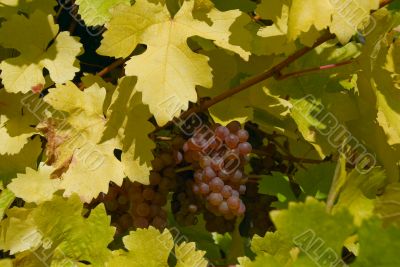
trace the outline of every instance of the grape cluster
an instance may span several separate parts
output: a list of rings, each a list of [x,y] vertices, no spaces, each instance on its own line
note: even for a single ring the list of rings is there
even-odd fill
[[[123,234],[127,231],[139,228],[146,228],[151,225],[161,230],[167,226],[167,213],[164,208],[167,203],[168,193],[176,187],[176,179],[175,168],[178,163],[182,161],[183,156],[178,150],[174,150],[170,149],[159,149],[155,158],[152,162],[152,170],[149,177],[149,184],[145,185],[125,179],[121,187],[111,182],[107,194],[102,194],[96,199],[90,203],[89,207],[93,207],[101,202],[105,205],[107,213],[111,215],[112,225],[117,228],[117,235]],[[183,146],[184,140],[176,144],[173,147]]]
[[[111,182],[108,193],[106,194],[100,194],[100,196],[91,203],[91,206],[97,205],[100,201],[104,203],[107,213],[111,215],[111,224],[117,228],[117,236],[135,228],[145,228],[151,225],[159,229],[162,229],[166,227],[167,215],[166,211],[162,208],[167,203],[167,199],[166,195],[156,190],[156,188],[150,185],[143,185],[137,182],[132,182],[127,179],[126,178],[120,187]]]
[[[198,197],[193,193],[192,189],[193,181],[182,176],[178,178],[178,186],[172,197],[171,205],[171,209],[175,219],[177,223],[183,226],[190,226],[196,224],[198,220],[197,217],[203,210],[202,205]]]
[[[233,219],[244,214],[245,210],[245,206],[240,197],[246,190],[247,177],[243,173],[244,164],[248,161],[248,155],[251,151],[252,147],[247,141],[249,137],[248,132],[241,128],[240,122],[234,121],[225,126],[216,125],[211,129],[200,129],[183,145],[184,158],[187,162],[192,163],[194,170],[194,182],[191,188],[195,194],[206,200],[206,208],[215,215],[222,216],[228,220]]]
[[[122,186],[118,186],[114,183],[110,183],[109,188],[107,194],[102,193],[94,200],[89,205],[93,207],[102,202],[104,203],[107,212],[111,217],[111,224],[116,227],[116,234],[119,235],[127,231],[131,227],[132,223],[132,218],[129,212],[130,203],[129,202],[129,194],[127,188],[131,182],[125,179]]]
[[[152,162],[152,170],[149,177],[150,185],[145,185],[135,182],[131,188],[129,194],[131,197],[130,213],[133,219],[133,226],[136,228],[146,228],[151,225],[159,229],[165,228],[167,224],[167,216],[166,212],[163,208],[167,203],[168,193],[174,189],[176,185],[176,178],[175,167],[182,159],[182,155],[178,152],[171,153],[171,151],[162,151]]]

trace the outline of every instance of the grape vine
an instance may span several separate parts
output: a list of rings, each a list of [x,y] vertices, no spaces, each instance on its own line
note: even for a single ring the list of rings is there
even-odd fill
[[[398,0],[285,0],[279,1],[257,0],[76,0],[72,1],[38,0],[20,1],[0,0],[0,216],[0,266],[171,266],[184,267],[235,266],[239,267],[266,266],[288,267],[307,266],[395,267],[400,265],[397,255],[400,248],[399,194],[400,164],[400,82],[400,6]]]

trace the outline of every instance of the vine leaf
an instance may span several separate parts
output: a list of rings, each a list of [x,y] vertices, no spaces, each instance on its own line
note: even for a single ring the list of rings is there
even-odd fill
[[[290,42],[299,38],[304,45],[311,46],[319,35],[321,30],[329,28],[330,32],[336,35],[339,41],[343,44],[347,43],[355,33],[363,29],[366,33],[375,26],[375,22],[370,20],[370,11],[375,10],[379,8],[379,0],[369,0],[371,1],[356,0],[351,2],[344,0],[333,1],[325,0],[320,1],[312,0],[298,0],[286,1],[287,0],[274,3],[267,1],[263,1],[255,11],[266,19],[271,19],[282,33],[286,32],[287,26],[287,36]],[[289,15],[285,16],[285,12],[289,7]],[[281,12],[282,16],[276,16]]]
[[[17,177],[12,180],[8,187],[15,195],[15,196],[20,198],[27,202],[39,203],[51,200],[53,196],[53,193],[57,191],[60,187],[60,181],[56,179],[50,179],[53,168],[45,165],[36,170],[27,167],[25,174],[17,174]]]
[[[35,137],[34,139],[25,144],[19,152],[11,155],[7,154],[3,155],[0,155],[0,173],[1,181],[7,184],[9,180],[16,177],[17,173],[23,173],[27,167],[36,168],[37,164],[37,160],[41,153],[42,149],[42,144],[39,137]]]
[[[131,181],[138,181],[144,184],[148,184],[151,166],[151,162],[154,158],[152,151],[155,147],[155,143],[147,136],[156,128],[148,121],[151,116],[148,107],[142,103],[142,97],[140,92],[132,90],[137,80],[135,77],[125,77],[119,80],[119,83],[112,97],[110,108],[107,110],[108,118],[105,130],[102,137],[102,142],[111,138],[118,137],[122,151],[121,160],[125,173]]]
[[[0,218],[3,219],[5,212],[11,205],[14,200],[15,200],[15,196],[13,192],[12,193],[9,189],[5,189],[1,191],[0,196]]]
[[[279,172],[272,172],[272,175],[263,175],[259,183],[259,193],[263,194],[272,195],[277,197],[279,202],[274,202],[272,205],[275,207],[286,207],[289,201],[294,201],[297,199],[290,186],[289,178],[285,175]]]
[[[269,255],[273,255],[276,260],[280,263],[283,264],[287,263],[290,258],[291,258],[290,251],[292,248],[291,244],[278,232],[267,232],[263,238],[257,235],[254,236],[251,243],[251,249],[254,253],[258,254],[262,254],[264,252],[268,253]]]
[[[337,202],[334,207],[334,211],[340,209],[347,209],[353,216],[355,225],[360,225],[365,220],[373,216],[374,207],[376,195],[377,195],[379,191],[385,184],[384,182],[386,178],[384,171],[380,168],[374,168],[366,174],[360,174],[358,171],[354,170],[350,172],[342,189]]]
[[[121,162],[115,157],[113,153],[118,144],[117,139],[111,139],[100,144],[100,140],[105,128],[106,119],[103,114],[103,104],[105,97],[105,89],[95,84],[81,92],[73,83],[69,82],[65,85],[57,85],[55,89],[50,89],[44,100],[55,109],[52,118],[43,122],[41,126],[42,130],[48,139],[47,154],[51,164],[57,169],[53,174],[56,177],[62,176],[61,188],[65,189],[64,195],[69,196],[73,193],[77,193],[83,201],[89,202],[101,192],[107,193],[109,182],[112,181],[121,186],[124,175]]]
[[[10,19],[14,14],[19,14],[23,13],[29,15],[33,13],[38,9],[46,14],[55,14],[54,8],[57,4],[57,1],[30,0],[23,1],[15,0],[0,0],[0,16],[6,19]]]
[[[327,196],[332,183],[332,179],[335,171],[336,163],[330,162],[325,162],[314,166],[311,166],[305,170],[299,170],[295,175],[294,179],[301,187],[307,196],[312,196],[318,199],[326,199]]]
[[[319,266],[324,263],[329,263],[339,261],[343,245],[348,237],[352,235],[355,229],[351,215],[346,210],[341,210],[334,214],[328,214],[325,210],[325,203],[310,197],[303,203],[290,203],[288,209],[272,211],[270,215],[277,229],[275,232],[267,232],[264,237],[254,236],[251,245],[251,249],[256,255],[255,261],[250,261],[248,257],[239,258],[240,266],[245,267],[252,267],[265,266],[265,261],[274,266],[280,267],[285,266]]]
[[[120,4],[128,4],[131,2],[128,0],[103,0],[99,1],[91,0],[77,0],[76,3],[79,7],[78,13],[85,22],[86,26],[91,26],[102,25],[109,21],[111,17],[110,9]]]
[[[400,231],[397,227],[391,226],[386,228],[382,226],[380,220],[372,220],[366,221],[360,229],[358,234],[359,236],[359,254],[355,261],[351,266],[358,267],[390,266],[398,266],[400,263],[400,259],[396,256],[400,247]]]
[[[17,154],[24,146],[24,145],[28,143],[28,138],[31,137],[34,131],[26,133],[23,133],[19,135],[15,136],[10,135],[8,131],[7,130],[7,125],[9,121],[5,116],[0,116],[0,140],[5,143],[4,144],[0,149],[0,155],[8,154],[10,155]]]
[[[307,249],[311,248],[313,243],[317,240],[324,240],[320,251],[328,248],[338,255],[341,255],[341,250],[346,239],[353,233],[354,229],[353,220],[351,215],[347,211],[343,210],[336,212],[333,216],[325,212],[325,204],[314,199],[309,196],[304,203],[290,203],[288,210],[272,211],[270,214],[271,218],[275,225],[278,231],[287,242],[291,242],[302,250],[302,254],[307,253]]]
[[[161,233],[153,227],[149,227],[148,229],[138,229],[132,232],[123,238],[123,242],[128,252],[120,252],[119,255],[116,255],[109,261],[107,266],[113,267],[124,266],[140,267],[143,266],[168,266],[167,259],[174,244],[172,236],[168,230],[165,230]]]
[[[113,84],[109,82],[104,81],[102,77],[92,74],[87,74],[80,79],[86,88],[91,86],[96,83],[101,87],[106,89],[106,96],[105,100],[103,104],[103,110],[104,114],[106,114],[111,102],[113,94],[116,88],[117,87]]]
[[[26,144],[30,141],[30,137],[38,132],[34,127],[39,121],[39,115],[43,112],[43,108],[32,104],[39,99],[38,95],[33,93],[25,94],[17,93],[19,94],[9,93],[4,89],[0,91],[0,140],[2,140],[3,144],[0,148],[0,155],[8,154],[9,155],[14,155],[20,152]]]
[[[138,229],[134,231],[131,231],[129,235],[123,237],[123,242],[127,251],[114,251],[114,255],[106,265],[110,267],[129,266],[135,267],[150,266],[165,267],[170,266],[168,263],[168,258],[174,246],[174,241],[170,232],[166,228],[162,233],[153,227],[151,226],[147,229]],[[202,267],[206,267],[208,263],[203,257],[206,252],[197,250],[194,243],[190,243],[182,242],[180,245],[176,244],[173,255],[176,257],[177,261],[176,267],[190,267],[194,266]]]
[[[151,162],[154,158],[152,151],[155,147],[155,143],[146,135],[154,130],[154,126],[148,121],[150,114],[148,107],[141,104],[132,109],[128,115],[128,117],[125,129],[125,139],[123,143],[123,147],[121,161],[124,167],[125,174],[133,181],[138,181],[143,184],[149,184],[149,176],[151,168]],[[130,139],[132,141],[126,141]]]
[[[233,82],[238,82],[238,79],[231,81],[239,74],[238,65],[240,60],[238,56],[233,56],[222,50],[215,49],[204,53],[210,58],[209,64],[213,69],[213,85],[211,89],[207,88],[199,88],[198,91],[199,96],[204,97],[213,97],[221,93],[228,88],[232,86]],[[225,124],[231,120],[236,120],[242,123],[251,118],[252,116],[252,110],[249,106],[250,102],[245,100],[249,99],[249,91],[244,91],[229,98],[209,108],[210,114],[216,122],[223,123]]]
[[[390,33],[392,29],[400,24],[400,16],[397,12],[392,13],[385,9],[381,9],[373,14],[376,25],[375,29],[366,37],[366,42],[362,49],[361,54],[358,59],[363,70],[358,73],[357,86],[366,94],[360,94],[357,100],[359,109],[363,110],[361,119],[352,122],[348,127],[355,136],[364,142],[371,152],[376,155],[376,159],[384,166],[389,182],[398,182],[400,175],[398,165],[400,161],[400,152],[397,147],[400,141],[400,127],[398,123],[400,111],[398,104],[396,101],[399,97],[398,83],[395,81],[398,71],[393,64],[393,58],[396,54],[398,43],[394,43]]]
[[[400,75],[400,71],[398,71],[394,62],[396,61],[400,50],[400,42],[396,41],[389,47],[384,68],[378,68],[375,73],[374,77],[376,86],[376,91],[378,103],[378,110],[377,119],[388,138],[388,143],[391,145],[400,145],[400,109],[395,103],[395,99],[399,99],[400,96],[399,87],[395,80],[394,80],[396,76]],[[400,23],[400,17],[399,15],[398,23]]]
[[[11,254],[15,254],[14,264],[18,266],[38,266],[43,265],[43,261],[49,262],[50,261],[54,264],[64,261],[69,264],[78,261],[87,261],[96,266],[104,264],[109,258],[111,254],[107,247],[112,240],[116,229],[110,226],[110,219],[107,215],[103,203],[92,210],[87,218],[82,217],[83,206],[78,197],[75,195],[67,199],[57,196],[50,201],[46,201],[39,205],[20,208],[15,207],[7,211],[7,218],[1,222],[2,231],[1,236],[0,246],[3,250],[10,251]],[[52,257],[39,258],[37,255],[51,255]]]
[[[336,35],[339,41],[343,44],[347,43],[351,38],[358,30],[362,30],[364,29],[367,34],[371,28],[375,27],[375,22],[370,20],[370,11],[375,10],[379,8],[379,0],[370,0],[366,1],[362,0],[356,0],[349,2],[345,0],[341,0],[339,1],[330,1],[334,8],[334,11],[332,15],[332,20],[330,28],[330,31]]]
[[[375,205],[374,212],[378,214],[382,219],[385,226],[392,224],[400,227],[400,183],[390,183],[385,189],[383,194],[376,199]]]
[[[331,20],[331,16],[333,13],[333,7],[330,0],[305,0],[293,0],[291,4],[288,22],[288,34],[289,40],[295,40],[299,37],[302,32],[308,32],[311,28],[313,26],[319,31],[327,28],[330,24]]]
[[[125,70],[127,75],[139,77],[135,88],[143,94],[143,103],[148,104],[159,125],[163,125],[179,114],[183,110],[187,110],[189,102],[197,101],[195,86],[212,87],[212,76],[207,57],[193,52],[187,45],[187,38],[197,36],[213,40],[219,46],[234,51],[246,58],[250,55],[239,47],[229,44],[230,26],[241,13],[237,10],[222,12],[213,9],[207,14],[212,23],[211,27],[205,22],[194,19],[192,13],[194,1],[184,2],[181,8],[172,19],[166,6],[152,4],[147,1],[139,0],[131,8],[124,5],[119,5],[112,11],[113,17],[106,25],[108,30],[104,33],[104,38],[98,52],[103,55],[119,57],[128,57],[139,43],[146,44],[148,49],[142,54],[134,57],[127,61]],[[153,14],[150,18],[149,13]]]
[[[180,244],[175,245],[175,251],[174,255],[176,256],[177,260],[177,262],[176,267],[189,267],[193,266],[202,267],[207,267],[208,265],[207,261],[204,258],[205,252],[203,251],[196,250],[196,245],[193,241],[189,243],[183,242]]]
[[[58,32],[59,27],[54,23],[52,15],[47,15],[40,11],[36,11],[28,18],[22,15],[15,15],[9,20],[3,23],[0,29],[0,44],[7,48],[14,48],[21,53],[18,57],[10,58],[2,61],[0,65],[2,81],[6,90],[13,93],[21,92],[25,93],[31,90],[34,86],[46,84],[43,74],[43,67],[49,71],[50,77],[55,83],[63,83],[74,78],[75,73],[79,71],[79,66],[75,63],[76,57],[82,53],[82,46],[76,37],[71,37],[68,32]]]

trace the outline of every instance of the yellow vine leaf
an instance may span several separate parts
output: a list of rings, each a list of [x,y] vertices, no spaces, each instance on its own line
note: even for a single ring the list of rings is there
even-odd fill
[[[128,57],[138,44],[147,44],[147,49],[143,54],[133,57],[127,61],[125,69],[127,75],[139,77],[135,88],[143,94],[143,102],[149,105],[150,111],[155,117],[159,125],[163,125],[176,116],[183,110],[187,110],[189,102],[197,102],[196,85],[211,87],[212,83],[212,74],[207,57],[193,52],[187,45],[187,38],[197,36],[213,40],[216,45],[239,53],[242,57],[247,58],[249,54],[240,48],[229,43],[229,28],[235,20],[241,13],[237,10],[222,12],[213,9],[207,14],[213,25],[209,25],[205,22],[194,19],[192,13],[194,1],[184,2],[181,8],[172,19],[166,6],[153,4],[143,0],[138,0],[133,6],[119,5],[112,12],[113,17],[106,25],[107,29],[98,52],[103,55],[118,57]]]
[[[173,237],[168,229],[164,229],[163,233],[151,226],[147,229],[136,229],[135,231],[131,231],[127,236],[123,237],[123,242],[127,251],[113,251],[113,256],[110,261],[106,263],[106,267],[141,267],[145,266],[158,267],[165,267],[170,266],[168,263],[168,259],[171,253],[177,260],[176,267],[206,267],[208,264],[204,258],[205,252],[197,250],[194,242],[189,243],[183,242],[174,246],[174,242]],[[174,248],[173,253],[171,250]]]
[[[16,196],[22,199],[27,202],[32,202],[38,204],[45,201],[51,200],[53,196],[53,193],[57,191],[60,187],[60,181],[57,179],[50,179],[51,172],[54,171],[52,167],[43,165],[45,166],[40,166],[38,170],[27,168],[25,174],[17,174],[17,177],[12,180],[8,187]]]
[[[45,80],[42,72],[45,67],[48,71],[52,80],[57,83],[63,83],[72,79],[79,68],[75,62],[77,57],[82,51],[82,46],[76,37],[71,37],[68,32],[62,32],[58,33],[59,27],[55,24],[51,15],[47,15],[40,11],[36,11],[28,18],[22,15],[15,15],[9,20],[3,23],[0,29],[0,43],[3,47],[10,48],[14,48],[21,53],[19,56],[3,60],[0,64],[1,74],[0,76],[5,88],[9,92],[16,93],[21,92],[25,93],[31,90],[35,86],[45,84]],[[54,44],[48,45],[52,40],[54,40]]]
[[[65,85],[59,85],[55,88],[50,90],[44,100],[59,112],[62,111],[66,113],[58,113],[59,118],[55,120],[57,113],[53,112],[53,120],[44,121],[41,126],[49,141],[47,148],[48,163],[52,163],[56,170],[53,175],[62,177],[60,188],[65,189],[64,195],[69,196],[73,193],[77,193],[83,201],[88,202],[95,197],[101,192],[107,192],[110,180],[120,185],[125,175],[124,174],[121,163],[113,154],[114,149],[118,146],[117,139],[112,139],[100,144],[100,140],[105,127],[106,120],[103,114],[103,104],[105,97],[105,89],[95,84],[88,88],[84,91],[80,91],[73,83],[69,82]]]
[[[302,32],[308,32],[311,28],[311,26],[315,26],[316,30],[322,30],[326,28],[330,25],[331,20],[331,16],[333,12],[333,7],[330,0],[293,0],[290,9],[289,17],[288,22],[288,32],[289,40],[294,40],[298,38]]]
[[[42,150],[41,145],[42,145],[39,137],[36,137],[24,145],[18,153],[14,154],[10,154],[0,155],[0,178],[2,182],[8,183],[10,179],[15,178],[17,173],[23,173],[27,167],[36,168],[37,164],[37,160]]]
[[[59,85],[54,89],[50,89],[44,100],[55,110],[51,118],[43,121],[39,127],[48,139],[47,150],[47,162],[56,168],[51,177],[61,177],[61,183],[60,187],[65,190],[64,195],[68,196],[76,192],[84,202],[89,202],[101,192],[107,192],[110,180],[121,186],[124,177],[128,176],[131,181],[137,181],[147,184],[153,156],[151,151],[155,145],[147,135],[154,130],[154,126],[148,121],[150,114],[147,106],[142,103],[140,93],[132,92],[132,83],[135,78],[129,77],[122,79],[112,98],[106,119],[103,112],[103,105],[106,98],[106,90],[95,83],[83,91],[79,90],[73,83],[69,82],[65,85]],[[114,156],[114,149],[122,148],[121,162]]]
[[[192,242],[186,243],[187,242],[183,242],[180,244],[175,246],[175,255],[177,259],[177,262],[176,267],[190,267],[194,266],[199,267],[207,267],[208,265],[207,261],[204,258],[205,253],[204,251],[196,250],[196,244]]]
[[[161,233],[153,227],[149,227],[148,229],[138,229],[132,232],[123,238],[123,242],[128,252],[124,252],[116,253],[112,259],[105,265],[108,267],[140,267],[144,266],[159,267],[168,267],[167,259],[174,244],[171,233],[166,229]]]
[[[102,142],[118,136],[119,143],[122,151],[121,160],[125,173],[131,181],[138,181],[144,184],[148,184],[151,167],[151,162],[154,158],[152,151],[155,147],[155,143],[147,136],[156,128],[149,121],[151,114],[149,111],[148,106],[143,104],[141,100],[142,98],[141,93],[132,89],[136,82],[136,78],[132,77],[125,77],[120,80],[111,100],[111,104],[107,112],[108,119],[106,124],[106,128],[102,137]]]
[[[371,29],[375,27],[375,20],[370,21],[370,11],[374,10],[379,8],[379,0],[354,0],[350,1],[344,0],[339,0],[337,1],[330,1],[334,7],[334,11],[332,16],[332,20],[330,28],[330,31],[336,35],[339,41],[343,44],[347,43],[355,33],[359,30],[365,30],[366,34]]]

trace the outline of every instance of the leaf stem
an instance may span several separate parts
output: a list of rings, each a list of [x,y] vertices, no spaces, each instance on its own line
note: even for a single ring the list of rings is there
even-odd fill
[[[333,208],[333,207],[338,195],[340,187],[340,181],[345,171],[343,168],[345,168],[345,164],[343,164],[343,155],[341,155],[338,159],[334,175],[328,195],[326,205],[326,212],[330,214]]]
[[[317,67],[311,68],[306,69],[285,74],[278,75],[276,78],[278,80],[283,80],[292,77],[296,77],[313,72],[330,69],[335,68],[342,66],[351,64],[355,62],[354,60],[348,60],[346,61],[334,64],[330,64]]]
[[[285,156],[286,155],[281,155],[280,157],[285,160],[302,163],[319,164],[325,162],[324,160],[312,159],[300,158],[293,156],[289,155]],[[272,154],[262,150],[253,149],[252,152],[253,153],[257,155],[270,156],[272,156]]]

